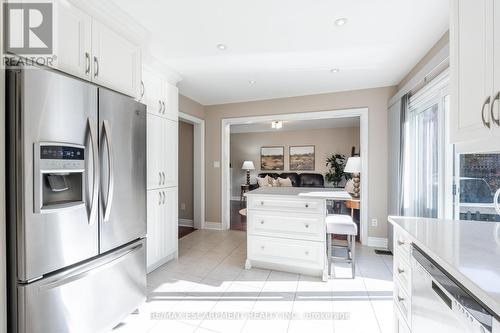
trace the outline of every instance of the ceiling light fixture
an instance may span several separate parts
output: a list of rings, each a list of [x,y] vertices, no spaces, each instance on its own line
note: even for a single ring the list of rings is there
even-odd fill
[[[256,80],[249,80],[249,82],[248,80],[249,84],[255,84],[256,82]]]
[[[271,123],[273,129],[281,129],[283,126],[283,122],[281,121],[273,121],[272,124]]]
[[[335,74],[333,73],[337,73],[341,70],[338,68],[334,68],[330,70],[330,73]]]
[[[348,21],[347,18],[339,18],[335,20],[335,25],[339,27],[344,26],[347,22]]]
[[[227,47],[225,44],[217,44],[216,46],[219,50],[224,51],[228,48]]]

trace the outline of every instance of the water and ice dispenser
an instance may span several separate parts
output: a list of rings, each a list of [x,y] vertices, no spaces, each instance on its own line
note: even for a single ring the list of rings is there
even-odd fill
[[[75,207],[79,207],[85,204],[85,146],[72,144],[48,143],[35,143],[34,160],[34,195],[35,193],[34,207],[35,213],[41,213],[52,212],[56,210],[67,209]]]

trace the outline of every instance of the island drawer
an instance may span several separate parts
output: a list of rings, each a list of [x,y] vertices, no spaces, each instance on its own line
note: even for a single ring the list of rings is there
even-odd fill
[[[411,268],[410,264],[399,256],[394,256],[394,263],[393,267],[394,273],[394,283],[408,295],[411,295]]]
[[[326,252],[324,243],[320,242],[296,240],[252,235],[248,235],[247,239],[248,245],[248,259],[288,266],[297,266],[314,269],[324,269],[325,255]]]
[[[281,237],[297,239],[323,241],[325,238],[325,227],[324,216],[320,214],[290,213],[266,211],[264,210],[248,210],[247,232],[250,234]]]
[[[250,196],[248,199],[248,209],[271,210],[290,212],[318,213],[323,214],[325,211],[325,204],[324,200],[320,200],[316,199],[308,200],[297,198],[298,199],[290,198],[273,197],[261,196],[263,197],[255,196]]]
[[[408,263],[410,262],[411,248],[411,241],[409,237],[406,232],[398,227],[394,227],[394,256],[400,258]]]
[[[395,284],[394,291],[394,301],[395,305],[400,312],[405,321],[406,321],[411,328],[411,324],[410,320],[411,316],[411,301],[410,297],[406,294],[398,284]]]

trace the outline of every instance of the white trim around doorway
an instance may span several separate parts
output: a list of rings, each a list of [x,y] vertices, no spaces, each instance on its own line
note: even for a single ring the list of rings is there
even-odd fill
[[[193,140],[194,144],[193,155],[193,197],[193,213],[194,211],[193,226],[196,229],[205,229],[205,120],[179,111],[179,120],[192,124],[194,128],[194,136]]]
[[[369,160],[368,141],[368,108],[355,108],[351,109],[347,109],[323,111],[272,115],[231,118],[222,119],[221,130],[221,191],[222,199],[221,205],[222,229],[227,230],[230,226],[230,202],[231,198],[230,187],[230,125],[264,122],[270,122],[277,119],[284,121],[291,120],[301,120],[324,119],[355,117],[360,117],[360,141],[361,149],[360,154],[362,162],[361,169],[361,198],[366,198],[361,200],[360,223],[360,238],[362,244],[368,244],[368,187],[369,171],[368,164]]]

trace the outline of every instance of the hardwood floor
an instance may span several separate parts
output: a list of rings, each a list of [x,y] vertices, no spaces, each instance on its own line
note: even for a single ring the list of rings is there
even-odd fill
[[[246,208],[246,201],[240,203],[240,201],[238,200],[231,200],[231,204],[230,225],[230,229],[233,230],[246,231],[247,222],[247,218],[239,213],[240,210]]]
[[[198,229],[196,229],[192,227],[179,226],[178,229],[178,239],[180,239],[189,234]]]

